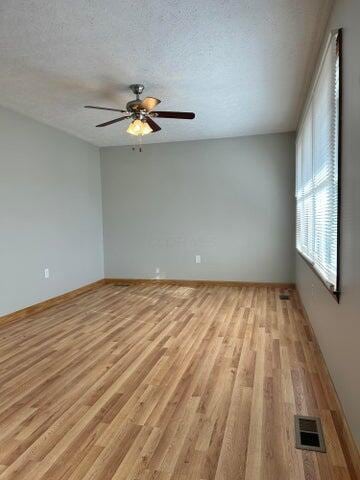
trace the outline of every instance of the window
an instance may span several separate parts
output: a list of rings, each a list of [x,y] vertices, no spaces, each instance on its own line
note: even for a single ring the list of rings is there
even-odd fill
[[[340,144],[341,51],[341,30],[331,33],[327,44],[308,100],[299,126],[296,143],[296,246],[298,251],[310,264],[326,285],[334,294],[339,295],[339,174]]]

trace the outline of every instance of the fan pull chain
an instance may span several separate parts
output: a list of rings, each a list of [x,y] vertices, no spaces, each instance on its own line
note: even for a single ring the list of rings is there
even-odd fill
[[[133,145],[132,147],[132,151],[135,151],[138,147],[139,152],[142,153],[142,145],[143,147],[142,136],[140,135],[136,138],[138,138],[139,145]]]

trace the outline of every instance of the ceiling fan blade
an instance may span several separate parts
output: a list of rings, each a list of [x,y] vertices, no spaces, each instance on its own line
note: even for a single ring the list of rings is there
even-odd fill
[[[121,121],[132,117],[130,116],[122,116],[124,117],[117,118],[101,124],[95,126],[98,127],[102,127],[110,125]]]
[[[152,116],[160,118],[165,118],[186,119],[194,119],[195,117],[195,113],[191,112],[184,112],[164,111],[154,111],[150,113]]]
[[[86,105],[88,106],[84,106],[84,108],[98,109],[101,110],[114,111],[122,113],[126,113],[127,111],[128,110],[119,109],[109,108],[105,107],[93,106]]]
[[[153,120],[148,116],[146,117],[146,121],[152,130],[153,132],[151,133],[156,133],[156,132],[161,130],[161,127]]]
[[[149,112],[150,111],[154,109],[161,101],[158,99],[151,97],[147,97],[143,100],[142,101],[140,107],[142,109],[144,109]]]

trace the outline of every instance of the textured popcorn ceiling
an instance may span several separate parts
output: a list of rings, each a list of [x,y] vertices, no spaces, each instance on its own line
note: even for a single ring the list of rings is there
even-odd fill
[[[131,83],[145,83],[145,94],[162,99],[161,110],[192,110],[198,115],[194,121],[159,119],[163,131],[145,137],[146,143],[235,136],[287,131],[295,129],[305,90],[329,13],[331,0],[45,0],[0,0],[0,104],[63,130],[100,146],[132,144],[133,137],[125,133],[128,121],[100,129],[93,128],[95,124],[116,118],[111,112],[93,111],[82,109],[86,103],[121,108],[133,95],[126,87]]]

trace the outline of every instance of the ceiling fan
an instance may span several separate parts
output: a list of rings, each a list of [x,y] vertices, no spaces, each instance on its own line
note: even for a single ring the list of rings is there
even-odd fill
[[[96,127],[103,127],[128,119],[133,119],[127,130],[127,132],[133,135],[140,136],[146,135],[150,133],[155,133],[161,130],[161,127],[152,119],[156,118],[195,119],[195,114],[191,112],[158,111],[154,111],[154,109],[161,101],[158,99],[151,97],[147,97],[141,101],[140,96],[144,89],[144,85],[140,84],[134,84],[129,87],[136,96],[136,99],[129,101],[126,105],[126,109],[120,109],[86,105],[85,108],[88,108],[118,112],[125,114],[124,116],[96,125]]]

